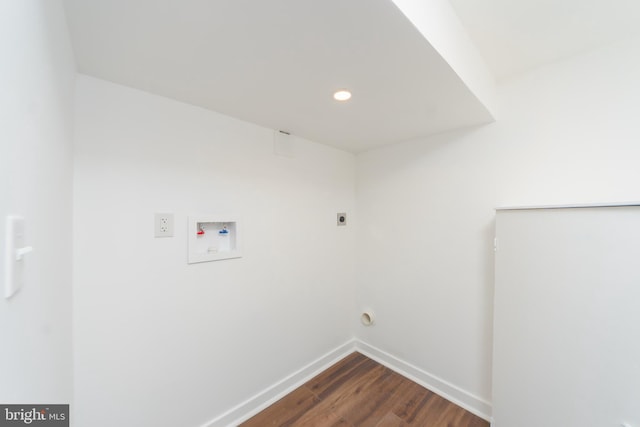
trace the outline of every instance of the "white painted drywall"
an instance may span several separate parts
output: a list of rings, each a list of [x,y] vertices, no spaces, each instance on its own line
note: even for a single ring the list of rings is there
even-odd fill
[[[630,207],[611,207],[498,211],[496,221],[497,239],[494,326],[493,401],[493,427],[579,426],[590,427],[640,424],[640,339],[640,314],[637,309],[640,298],[640,206]]]
[[[494,117],[496,112],[497,104],[495,80],[487,64],[464,27],[449,0],[393,0],[393,2],[451,67],[455,72]]]
[[[0,403],[70,403],[72,398],[71,264],[72,200],[72,109],[75,67],[61,2],[55,0],[0,1],[0,249],[4,251],[6,215],[22,215],[26,221],[26,243],[34,248],[34,252],[26,256],[26,284],[11,300],[0,299]],[[0,278],[4,278],[3,267],[0,263]]]
[[[361,327],[356,320],[358,338],[459,387],[482,400],[491,401],[491,387],[494,207],[502,205],[535,205],[640,200],[640,143],[640,123],[637,116],[640,109],[640,40],[633,40],[539,69],[498,87],[501,107],[495,124],[405,143],[364,153],[357,157],[357,191],[358,233],[357,238],[358,304],[376,311],[375,327]]]
[[[192,106],[84,76],[79,76],[76,97],[74,298],[76,418],[78,425],[105,426],[196,426],[204,424],[352,338],[349,319],[359,317],[354,307],[355,159],[352,154],[300,139],[293,141],[289,158],[273,154],[273,131]],[[240,219],[243,232],[243,258],[187,265],[187,216],[196,214],[231,215]],[[175,213],[174,238],[153,238],[153,212]],[[349,226],[336,227],[336,212],[348,212]],[[115,410],[105,412],[105,402]]]

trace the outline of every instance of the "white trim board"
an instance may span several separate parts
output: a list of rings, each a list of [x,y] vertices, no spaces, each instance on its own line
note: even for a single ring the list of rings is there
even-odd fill
[[[255,415],[280,399],[328,368],[336,363],[356,350],[355,340],[353,339],[334,349],[300,369],[215,418],[200,427],[235,427]]]
[[[517,210],[525,210],[548,209],[558,209],[581,208],[615,207],[621,207],[640,206],[640,202],[607,202],[603,203],[588,203],[582,204],[548,205],[516,206],[511,206],[499,207],[495,208],[496,211]]]
[[[490,402],[474,395],[465,390],[369,344],[355,338],[329,352],[295,372],[208,422],[200,427],[235,427],[255,415],[353,352],[357,351],[383,365],[397,373],[415,382],[470,412],[486,420],[491,421],[492,406]]]
[[[356,350],[366,356],[376,361],[444,398],[487,421],[491,421],[492,405],[491,403],[465,390],[392,355],[364,342],[356,340]]]

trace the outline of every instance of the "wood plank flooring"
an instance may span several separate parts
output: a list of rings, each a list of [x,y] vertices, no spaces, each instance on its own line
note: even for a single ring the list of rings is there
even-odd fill
[[[359,353],[353,353],[241,425],[241,427],[287,426],[296,427],[302,426],[325,427],[401,427],[405,426],[436,427],[488,427],[489,423]]]

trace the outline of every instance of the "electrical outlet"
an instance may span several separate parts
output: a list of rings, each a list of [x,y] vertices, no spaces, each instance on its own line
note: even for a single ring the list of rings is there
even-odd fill
[[[174,221],[173,214],[167,213],[156,213],[154,223],[154,233],[155,237],[173,237]]]
[[[337,216],[337,225],[340,226],[345,226],[346,224],[346,213],[338,213]]]

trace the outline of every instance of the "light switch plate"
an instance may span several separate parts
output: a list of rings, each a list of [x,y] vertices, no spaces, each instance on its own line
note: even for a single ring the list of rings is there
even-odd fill
[[[24,218],[17,216],[8,216],[6,219],[6,237],[4,255],[4,262],[5,270],[4,274],[5,288],[5,299],[11,298],[14,295],[22,288],[24,281],[25,262],[24,257],[27,253],[31,252],[32,248],[25,246],[24,225]]]

